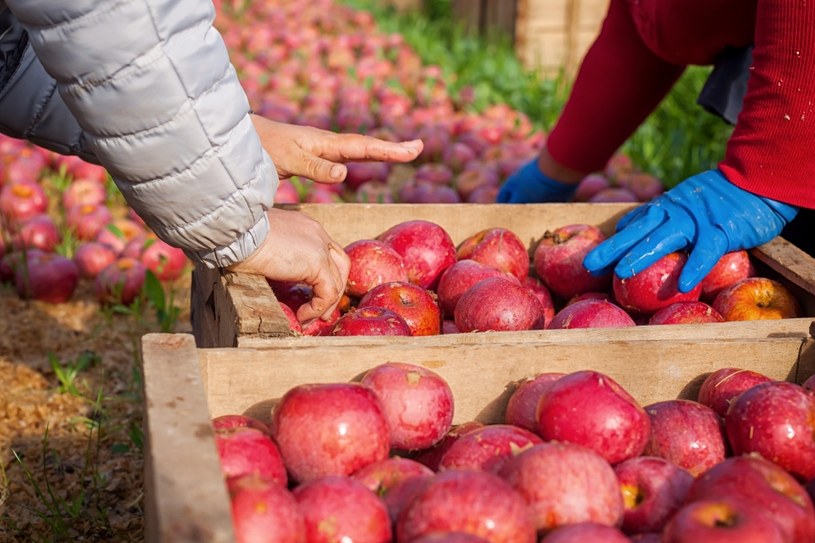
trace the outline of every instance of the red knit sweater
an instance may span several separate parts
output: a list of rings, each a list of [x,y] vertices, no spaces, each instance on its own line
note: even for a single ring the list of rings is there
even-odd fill
[[[815,0],[612,0],[599,37],[587,53],[566,106],[546,143],[551,156],[563,165],[581,171],[598,171],[662,100],[688,64],[708,65],[725,46],[739,47],[754,43],[753,62],[743,109],[719,167],[731,182],[750,192],[799,206],[815,209],[815,15]]]

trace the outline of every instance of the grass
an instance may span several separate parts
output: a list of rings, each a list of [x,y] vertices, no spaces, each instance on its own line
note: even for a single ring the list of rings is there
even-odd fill
[[[382,31],[401,33],[426,63],[439,65],[454,92],[468,85],[476,89],[477,98],[476,109],[497,103],[505,103],[527,114],[539,129],[549,130],[556,120],[567,98],[570,84],[563,75],[547,78],[522,66],[508,38],[494,35],[484,39],[470,35],[452,18],[449,0],[425,0],[423,12],[399,14],[375,0],[342,0],[346,4],[373,12]],[[690,67],[668,96],[622,147],[622,151],[629,155],[639,167],[661,178],[667,186],[672,186],[689,176],[715,166],[723,156],[726,142],[732,129],[721,120],[707,113],[694,103],[709,72],[707,67]]]

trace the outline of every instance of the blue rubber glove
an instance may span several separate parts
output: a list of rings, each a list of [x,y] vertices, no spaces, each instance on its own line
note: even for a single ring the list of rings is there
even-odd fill
[[[620,220],[616,227],[617,233],[586,255],[583,265],[593,274],[606,273],[612,269],[621,278],[627,278],[645,269],[667,254],[684,249],[689,250],[689,258],[680,275],[678,287],[683,292],[689,292],[703,279],[726,252],[756,247],[776,237],[785,225],[794,218],[798,211],[795,207],[750,193],[730,183],[719,170],[709,170],[689,178],[650,202],[631,211]]]
[[[564,202],[571,199],[576,189],[576,185],[567,185],[550,178],[541,172],[537,164],[537,159],[533,159],[527,163],[511,175],[500,188],[496,199],[497,203],[524,203],[547,202]]]

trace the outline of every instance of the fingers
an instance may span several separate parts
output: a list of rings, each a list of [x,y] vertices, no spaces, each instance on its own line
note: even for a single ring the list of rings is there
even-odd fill
[[[357,134],[335,134],[325,145],[318,154],[324,158],[337,161],[359,161],[366,160],[371,161],[408,162],[417,158],[423,148],[423,143],[420,139],[404,142],[391,142],[368,136]]]
[[[717,228],[703,236],[699,236],[680,274],[678,285],[680,292],[689,292],[699,283],[703,280],[723,255],[727,252],[728,244],[726,236]]]
[[[631,248],[645,238],[655,229],[663,223],[666,217],[663,209],[659,207],[646,205],[645,212],[637,215],[636,220],[630,222],[627,227],[623,229],[599,245],[586,255],[583,263],[585,268],[593,274],[600,275],[609,272],[623,255],[627,253]],[[640,208],[631,212],[638,212]]]
[[[614,270],[616,275],[622,278],[628,278],[644,270],[666,255],[684,248],[688,245],[689,240],[683,232],[679,230],[673,222],[669,221],[654,230],[633,247],[627,254],[620,259]]]
[[[306,165],[307,174],[308,178],[320,183],[333,184],[340,183],[346,178],[347,172],[347,167],[343,164],[335,163],[316,156],[304,154],[303,161]]]
[[[337,308],[345,291],[348,274],[350,270],[350,260],[342,248],[331,240],[326,246],[323,261],[319,263],[317,273],[310,282],[312,289],[312,297],[310,301],[299,308],[297,312],[298,320],[304,323],[309,322],[317,318],[329,320]]]

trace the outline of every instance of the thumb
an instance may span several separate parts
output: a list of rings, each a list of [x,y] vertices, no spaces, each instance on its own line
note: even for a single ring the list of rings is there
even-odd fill
[[[307,174],[310,179],[320,183],[335,184],[344,181],[347,175],[347,167],[343,164],[332,162],[313,155],[307,155],[305,159]]]

